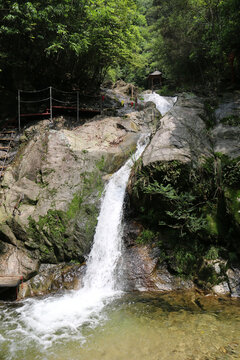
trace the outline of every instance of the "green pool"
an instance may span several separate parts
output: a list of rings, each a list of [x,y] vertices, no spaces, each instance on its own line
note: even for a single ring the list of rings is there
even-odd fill
[[[0,304],[1,315],[0,319],[0,360],[46,360],[134,360],[209,360],[240,359],[240,299],[234,299],[210,297],[188,292],[189,293],[161,294],[138,293],[132,294],[125,294],[105,305],[101,311],[101,316],[84,322],[81,327],[69,330],[67,327],[57,331],[48,343],[34,339],[34,334],[29,335],[21,323],[21,313],[22,303],[8,304],[4,303]]]

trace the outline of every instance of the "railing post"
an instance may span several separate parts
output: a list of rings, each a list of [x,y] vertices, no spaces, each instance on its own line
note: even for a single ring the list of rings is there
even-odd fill
[[[18,90],[18,129],[20,133],[21,125],[20,121],[21,113],[21,106],[20,104],[21,100],[20,95],[20,90]]]
[[[51,86],[49,87],[50,91],[50,119],[52,122],[53,117],[52,106],[52,87]]]
[[[79,91],[77,91],[77,124],[79,121]]]

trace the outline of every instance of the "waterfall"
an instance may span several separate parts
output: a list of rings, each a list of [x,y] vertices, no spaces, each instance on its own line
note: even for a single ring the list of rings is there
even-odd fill
[[[171,109],[176,102],[177,100],[177,96],[173,97],[167,97],[161,96],[154,92],[149,94],[144,94],[144,102],[146,102],[150,101],[156,104],[156,107],[157,109],[161,114],[163,116]]]
[[[118,268],[122,255],[122,216],[125,191],[130,172],[135,160],[139,158],[147,144],[148,136],[144,136],[139,139],[137,150],[134,156],[128,160],[124,166],[112,176],[105,189],[102,199],[101,207],[97,225],[92,249],[87,262],[87,268],[84,280],[84,286],[80,290],[71,292],[62,296],[51,296],[44,299],[28,299],[23,302],[23,306],[19,310],[18,329],[15,334],[19,331],[30,341],[37,341],[44,347],[50,346],[53,341],[61,340],[64,338],[76,338],[81,339],[81,331],[82,325],[87,324],[92,327],[98,324],[104,317],[102,310],[111,300],[120,294],[123,289],[118,283]]]
[[[125,165],[112,176],[105,189],[104,196],[102,201],[100,214],[98,220],[93,245],[87,265],[87,269],[84,281],[84,287],[88,289],[92,288],[99,289],[112,290],[116,289],[116,272],[118,264],[122,254],[122,244],[121,240],[122,236],[122,216],[125,191],[127,183],[134,160],[139,158],[146,145],[146,137],[139,139],[138,148],[134,156],[127,161]]]

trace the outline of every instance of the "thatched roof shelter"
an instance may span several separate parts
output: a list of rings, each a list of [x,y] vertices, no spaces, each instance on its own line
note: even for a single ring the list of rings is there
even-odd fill
[[[159,71],[157,70],[152,73],[148,75],[148,88],[149,86],[152,90],[153,92],[154,85],[158,85],[161,86],[162,84],[162,73]]]

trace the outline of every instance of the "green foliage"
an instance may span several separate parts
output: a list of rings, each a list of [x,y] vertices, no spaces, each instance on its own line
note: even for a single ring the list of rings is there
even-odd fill
[[[46,236],[52,238],[50,239],[56,241],[60,240],[63,241],[63,235],[66,229],[66,225],[65,224],[67,219],[65,213],[59,210],[48,210],[47,214],[43,216],[40,216],[38,222],[36,222],[31,218],[33,217],[29,217],[29,232],[30,236],[34,239],[39,238],[41,232]]]
[[[183,164],[177,161],[160,162],[143,169],[139,169],[135,175],[133,193],[137,203],[142,203],[138,210],[139,215],[145,223],[149,222],[156,228],[164,226],[165,227],[172,228],[178,231],[178,235],[182,238],[188,237],[192,234],[202,237],[206,236],[207,223],[206,216],[202,209],[207,205],[206,197],[214,201],[214,181],[209,182],[208,174],[212,172],[213,165],[212,161],[204,167],[194,172],[190,169],[189,165]]]
[[[172,88],[168,85],[163,85],[160,90],[158,90],[155,92],[162,96],[174,96],[176,93],[176,88]]]
[[[200,270],[198,275],[200,284],[201,284],[201,281],[204,281],[208,286],[211,285],[216,285],[222,281],[223,280],[216,272],[213,266],[209,265],[207,266],[203,266]]]
[[[0,33],[1,50],[0,55],[0,80],[2,88],[14,90],[18,88],[39,88],[51,85],[57,86],[88,88],[99,85],[109,67],[114,67],[119,65],[136,63],[138,54],[138,44],[142,37],[138,26],[144,23],[144,16],[139,14],[134,0],[121,0],[117,2],[110,0],[84,0],[80,1],[64,0],[48,0],[43,2],[35,0],[29,1],[17,1],[0,0],[0,18],[1,22]]]
[[[225,125],[234,126],[240,126],[240,117],[235,115],[231,115],[229,116],[224,118],[220,120],[221,123]]]
[[[198,255],[193,252],[187,250],[183,248],[178,248],[176,252],[175,250],[175,263],[176,261],[175,268],[179,275],[183,275],[187,274],[189,275],[193,275],[196,270],[197,265],[198,261],[197,262],[198,256]]]
[[[221,162],[221,176],[223,185],[234,188],[234,189],[239,188],[240,188],[240,159],[239,157],[234,159],[229,158],[227,155],[220,153],[215,153],[215,155]]]
[[[146,244],[150,242],[153,242],[157,235],[157,234],[152,231],[148,229],[144,229],[138,237],[137,236],[136,242],[140,244]]]
[[[169,83],[173,82],[176,86],[182,86],[186,84],[192,86],[201,83],[206,87],[218,86],[221,80],[228,79],[228,82],[236,80],[239,76],[240,48],[238,36],[240,29],[240,5],[238,0],[228,0],[224,1],[212,0],[153,0],[153,6],[149,11],[149,20],[152,25],[152,43],[153,55],[152,59],[156,66],[162,70]]]
[[[104,171],[105,165],[105,160],[103,155],[100,160],[96,162],[96,166],[100,171]]]
[[[159,245],[163,256],[161,261],[165,261],[179,274],[195,276],[204,258],[211,260],[219,256],[223,256],[230,261],[229,254],[234,249],[238,253],[239,244],[240,216],[240,208],[239,159],[231,159],[222,154],[215,154],[215,157],[205,159],[200,166],[194,168],[187,164],[183,164],[177,161],[159,162],[143,167],[142,163],[138,162],[133,172],[131,181],[132,185],[130,196],[131,207],[134,211],[133,215],[148,229],[146,234],[139,238],[138,242],[157,242],[156,237],[152,234],[158,234],[158,238],[166,239]]]
[[[78,254],[78,246],[83,246],[80,244],[73,245],[71,238],[71,234],[75,231],[73,229],[77,226],[77,230],[84,239],[84,246],[87,247],[93,238],[97,222],[97,218],[99,211],[97,204],[92,202],[91,198],[93,195],[100,198],[103,190],[103,183],[100,170],[96,167],[96,171],[81,173],[82,181],[81,191],[75,193],[72,200],[69,205],[67,211],[64,211],[53,209],[48,210],[47,214],[39,217],[38,221],[36,221],[31,217],[29,217],[28,230],[29,237],[33,240],[27,245],[33,249],[38,249],[41,261],[53,262],[62,261]],[[79,219],[81,219],[80,225],[77,225]],[[100,165],[102,165],[102,161],[101,159]]]
[[[211,246],[208,250],[205,255],[205,259],[210,260],[214,260],[219,258],[219,248],[218,248],[215,246]]]
[[[217,106],[217,104],[215,100],[212,100],[208,99],[208,100],[204,102],[204,107],[205,115],[203,119],[206,125],[207,129],[211,129],[212,128],[216,125],[215,110]]]
[[[240,228],[240,189],[227,188],[225,191],[225,195],[227,202],[229,212],[231,212],[233,216],[233,218],[236,222],[238,228]],[[236,246],[238,249],[238,241],[236,241]]]

